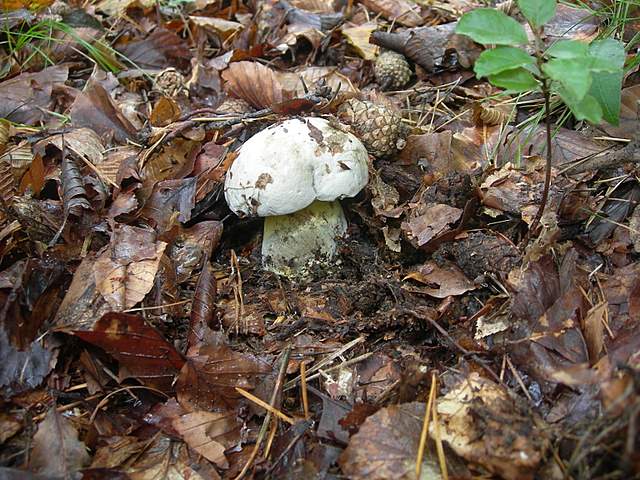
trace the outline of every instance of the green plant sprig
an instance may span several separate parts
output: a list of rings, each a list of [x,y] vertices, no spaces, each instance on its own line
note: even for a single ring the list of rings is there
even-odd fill
[[[596,124],[601,123],[603,119],[614,125],[618,125],[624,62],[626,57],[623,44],[616,40],[609,38],[588,43],[576,40],[560,40],[546,48],[542,38],[545,26],[556,14],[557,0],[517,0],[518,7],[530,26],[533,36],[531,42],[523,25],[501,11],[490,8],[479,8],[463,15],[457,24],[456,33],[468,36],[476,42],[488,47],[475,62],[474,71],[478,78],[486,77],[491,84],[515,93],[534,91],[541,92],[544,98],[546,130],[546,168],[544,189],[540,207],[528,231],[533,232],[542,217],[547,201],[551,179],[552,150],[551,146],[550,99],[556,94],[569,108],[577,120],[584,120]],[[532,55],[524,47],[528,47]]]

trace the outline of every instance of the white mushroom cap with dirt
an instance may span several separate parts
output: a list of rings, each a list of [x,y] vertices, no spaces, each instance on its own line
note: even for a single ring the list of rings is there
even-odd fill
[[[368,183],[368,152],[362,143],[352,134],[344,131],[322,118],[308,117],[287,120],[264,129],[245,142],[227,173],[225,183],[225,197],[229,207],[239,217],[254,216],[265,217],[262,245],[263,266],[266,270],[289,277],[303,276],[314,263],[325,264],[333,258],[337,250],[336,240],[347,232],[347,222],[339,200],[356,196]]]

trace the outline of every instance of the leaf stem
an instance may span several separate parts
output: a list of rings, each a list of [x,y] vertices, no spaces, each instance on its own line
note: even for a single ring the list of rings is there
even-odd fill
[[[535,230],[540,222],[547,204],[549,194],[551,179],[552,157],[552,143],[550,109],[550,86],[548,77],[544,73],[542,66],[544,62],[542,45],[541,32],[532,25],[530,25],[535,36],[535,53],[540,74],[540,79],[542,83],[542,90],[544,98],[546,137],[546,153],[545,178],[541,202],[538,210],[529,228],[528,233],[525,238],[528,238]]]

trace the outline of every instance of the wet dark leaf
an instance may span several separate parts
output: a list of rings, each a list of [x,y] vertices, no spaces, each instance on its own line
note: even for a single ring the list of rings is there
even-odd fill
[[[166,391],[170,391],[175,377],[184,364],[182,356],[164,338],[157,330],[150,326],[140,316],[121,313],[110,313],[103,316],[95,325],[93,331],[73,331],[74,335],[105,350],[119,362],[121,366],[126,368],[128,375],[139,380],[144,384]]]

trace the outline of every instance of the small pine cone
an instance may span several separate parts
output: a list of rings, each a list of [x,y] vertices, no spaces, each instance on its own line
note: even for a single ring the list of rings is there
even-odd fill
[[[228,97],[216,108],[216,112],[223,114],[244,114],[253,110],[251,106],[244,100],[233,97]]]
[[[403,88],[409,81],[412,75],[412,71],[406,59],[403,55],[390,50],[386,50],[377,57],[374,67],[374,71],[376,80],[383,90],[391,89],[396,90]]]
[[[392,155],[404,147],[406,132],[400,116],[388,107],[365,100],[360,100],[353,98],[342,103],[337,111],[338,118],[343,122],[351,126],[355,134],[362,142],[367,149],[369,153],[379,158],[383,158]]]
[[[175,97],[180,93],[188,91],[184,75],[174,68],[170,67],[160,72],[156,77],[154,83],[154,89],[169,97]]]

